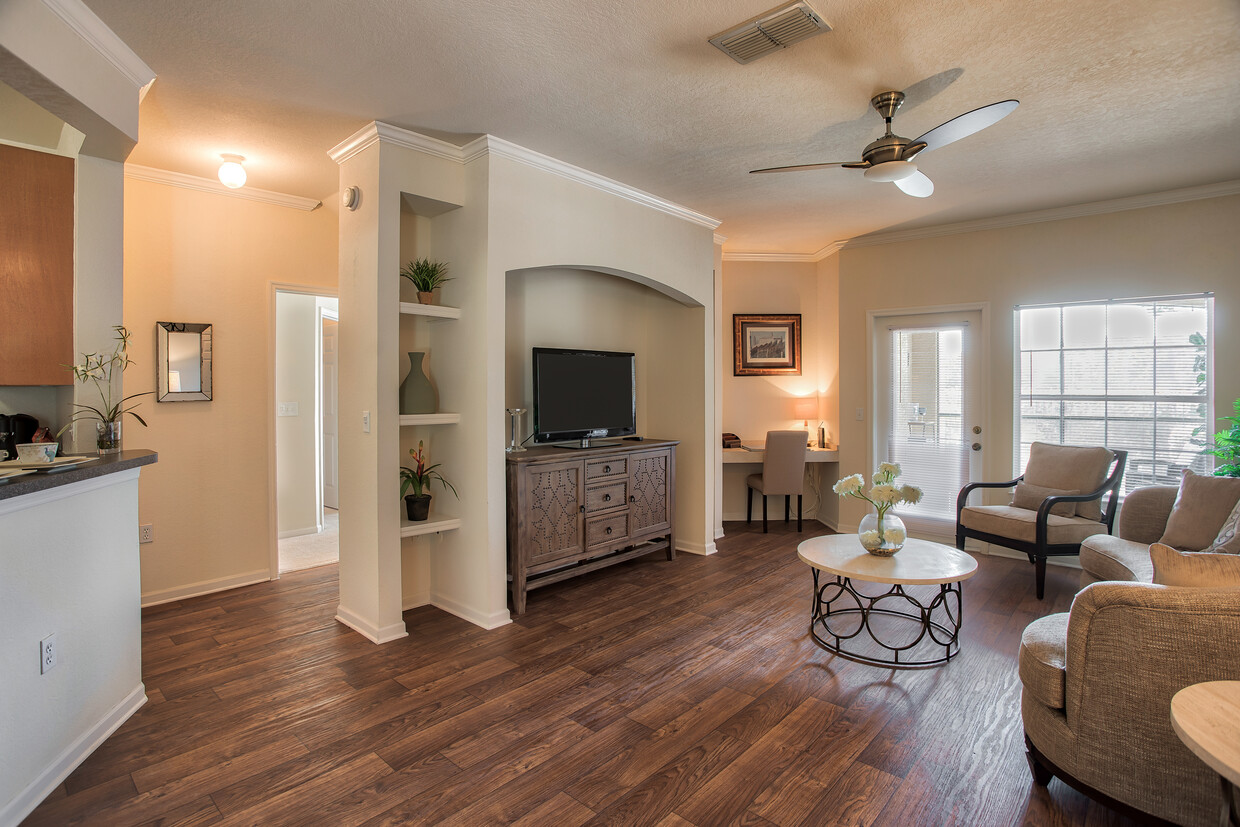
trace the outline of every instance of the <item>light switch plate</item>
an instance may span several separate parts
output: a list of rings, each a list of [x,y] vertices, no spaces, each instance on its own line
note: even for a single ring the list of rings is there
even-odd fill
[[[865,412],[863,407],[856,407],[855,417],[857,421],[864,421],[865,416]]]
[[[284,417],[287,416],[299,416],[299,403],[295,402],[283,402],[278,404],[278,416]]]

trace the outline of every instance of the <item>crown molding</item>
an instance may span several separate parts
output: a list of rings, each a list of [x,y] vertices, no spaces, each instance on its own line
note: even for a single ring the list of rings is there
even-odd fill
[[[43,4],[127,78],[138,90],[146,87],[156,76],[153,70],[135,53],[93,12],[80,0],[42,0]]]
[[[727,241],[727,236],[724,236],[716,232],[713,236],[714,244],[720,246]]]
[[[996,229],[1125,211],[1240,194],[1240,180],[1094,202],[943,225],[874,234],[846,240],[840,245],[848,249]]]
[[[336,164],[341,164],[348,160],[375,143],[380,139],[377,128],[379,122],[371,122],[362,127],[353,134],[329,150],[327,154]]]
[[[844,246],[844,242],[835,241],[812,253],[741,252],[723,252],[723,259],[727,261],[766,262],[816,263],[835,253]]]
[[[249,187],[231,189],[214,180],[160,169],[126,163],[124,171],[125,177],[154,183],[223,195],[306,211],[311,211],[322,205],[321,201],[297,196]]]

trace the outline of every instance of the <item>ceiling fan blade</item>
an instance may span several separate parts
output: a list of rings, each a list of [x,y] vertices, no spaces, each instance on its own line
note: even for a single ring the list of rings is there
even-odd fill
[[[994,124],[1012,112],[1020,103],[1016,100],[1005,100],[975,109],[959,116],[925,133],[914,141],[926,143],[923,152],[940,148],[977,132]]]
[[[921,198],[929,197],[934,192],[934,186],[932,181],[923,173],[919,171],[908,177],[894,181],[895,185],[908,195]]]
[[[749,171],[751,174],[766,173],[776,173],[783,172],[812,170],[846,166],[851,166],[864,162],[834,162],[830,163],[807,164],[758,169]]]

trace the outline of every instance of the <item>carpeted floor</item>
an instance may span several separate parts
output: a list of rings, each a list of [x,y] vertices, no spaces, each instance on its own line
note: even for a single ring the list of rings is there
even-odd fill
[[[279,540],[279,569],[281,573],[291,572],[338,562],[339,554],[339,511],[328,508],[324,510],[324,527],[320,533],[303,535]]]

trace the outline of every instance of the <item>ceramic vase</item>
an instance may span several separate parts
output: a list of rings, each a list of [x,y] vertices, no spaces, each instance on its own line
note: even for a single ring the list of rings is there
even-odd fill
[[[423,368],[425,352],[409,352],[410,370],[399,390],[399,414],[426,414],[435,413],[437,408],[434,389]]]
[[[415,522],[420,521],[427,521],[429,514],[429,510],[432,496],[428,494],[421,495],[408,495],[404,498],[406,506],[408,519]]]
[[[96,425],[97,433],[97,448],[100,455],[115,454],[121,452],[122,436],[122,424],[120,420],[106,422],[98,421]]]
[[[870,512],[863,517],[858,528],[858,536],[863,547],[872,555],[883,557],[893,556],[903,547],[906,537],[906,529],[901,519],[890,511],[881,516],[875,512]]]

